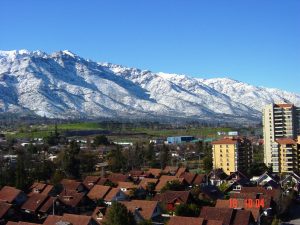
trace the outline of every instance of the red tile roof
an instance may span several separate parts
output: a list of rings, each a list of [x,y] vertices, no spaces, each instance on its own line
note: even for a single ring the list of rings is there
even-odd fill
[[[187,172],[187,168],[183,167],[180,167],[177,171],[175,175],[176,177],[180,177],[183,173]]]
[[[154,183],[156,185],[158,181],[158,179],[154,178],[145,178],[141,180],[138,186],[146,190],[149,183]]]
[[[293,104],[284,103],[282,104],[275,104],[275,106],[283,108],[290,108],[294,106]]]
[[[39,212],[46,213],[51,209],[52,209],[53,205],[53,204],[57,199],[57,197],[49,197],[46,201],[41,207],[39,210]]]
[[[119,191],[122,191],[118,188],[111,188],[109,192],[108,192],[104,198],[104,200],[108,202],[112,201],[115,196],[116,196]]]
[[[162,171],[161,169],[151,168],[147,171],[148,174],[152,174],[153,176],[158,177],[161,175]]]
[[[54,225],[58,222],[68,222],[72,224],[73,225],[88,225],[92,219],[91,216],[78,215],[72,214],[65,214],[62,216],[55,216],[51,215],[47,217],[48,218],[44,221],[43,225]]]
[[[66,205],[73,207],[79,206],[78,205],[81,201],[83,199],[84,195],[83,193],[78,193],[77,191],[73,190],[64,190],[59,196],[59,200]]]
[[[94,211],[93,212],[92,216],[93,220],[97,222],[99,224],[101,224],[105,219],[106,208],[104,207],[96,207]]]
[[[1,220],[4,216],[9,210],[12,206],[11,204],[4,202],[0,201],[0,218]]]
[[[83,184],[86,188],[90,190],[96,183],[97,185],[97,182],[102,178],[98,176],[88,176],[84,179]]]
[[[203,225],[204,220],[203,218],[187,217],[178,216],[174,216],[172,217],[171,217],[167,224],[168,225]]]
[[[113,173],[109,175],[108,178],[110,181],[116,184],[121,181],[125,181],[123,182],[127,181],[128,177],[128,175],[126,175],[119,173]]]
[[[254,220],[252,215],[250,211],[246,210],[237,210],[235,215],[234,220],[232,225],[248,225],[254,223]]]
[[[22,206],[21,208],[24,210],[27,210],[31,212],[36,212],[42,205],[47,200],[48,196],[46,195],[41,194],[37,193],[33,193]]]
[[[111,188],[110,186],[99,185],[95,185],[90,191],[87,195],[91,200],[94,200],[103,199],[106,194],[108,193]]]
[[[137,208],[139,213],[144,219],[149,220],[151,219],[155,209],[157,207],[158,203],[157,201],[139,200],[134,200],[130,201],[123,201],[122,204],[123,204],[128,208],[126,209],[130,210],[133,214]]]
[[[190,185],[192,184],[197,176],[197,174],[192,173],[188,172],[184,172],[178,177],[180,178],[184,178],[185,181]]]
[[[276,139],[276,142],[281,145],[291,144],[292,145],[296,145],[297,143],[294,139],[290,138],[279,138],[281,139]]]
[[[17,222],[7,221],[9,222],[5,225],[41,225],[36,223],[23,222],[21,221]]]
[[[62,186],[63,184],[64,189],[71,190],[77,190],[82,183],[78,181],[69,179],[63,179],[61,182]]]
[[[177,174],[175,173],[177,172],[179,168],[176,166],[166,166],[162,172],[165,174],[169,173],[173,174]]]
[[[174,203],[175,201],[178,202],[186,204],[191,200],[191,196],[190,191],[167,191],[161,194],[156,194],[154,198],[154,200],[161,202],[168,203]]]
[[[0,194],[0,200],[5,201],[9,203],[12,203],[18,196],[21,192],[22,191],[13,187],[7,186],[5,186],[1,189]]]
[[[239,141],[236,139],[231,139],[226,138],[222,139],[215,141],[212,142],[213,145],[220,144],[218,145],[227,144],[235,144]]]
[[[178,178],[174,176],[172,176],[162,175],[159,180],[158,184],[156,186],[155,190],[158,191],[159,191],[169,182],[177,180],[181,183],[182,183],[184,179],[182,178]]]
[[[233,209],[226,208],[222,208],[208,207],[204,206],[206,207],[202,207],[201,211],[200,216],[201,217],[207,220],[218,220],[223,221],[223,224],[226,225],[230,225],[233,215]]]

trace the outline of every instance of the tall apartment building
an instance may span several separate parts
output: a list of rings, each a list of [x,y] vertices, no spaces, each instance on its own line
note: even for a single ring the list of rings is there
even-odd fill
[[[213,160],[213,168],[216,169],[221,168],[228,175],[233,172],[240,171],[246,171],[251,164],[253,159],[253,151],[251,141],[245,138],[237,138],[231,137],[233,138],[226,138],[212,142]]]
[[[263,110],[263,124],[264,146],[264,161],[267,166],[272,166],[274,172],[280,172],[280,153],[278,145],[276,141],[277,139],[290,138],[295,139],[300,132],[299,128],[300,120],[300,108],[296,107],[292,104],[271,104],[265,106]]]

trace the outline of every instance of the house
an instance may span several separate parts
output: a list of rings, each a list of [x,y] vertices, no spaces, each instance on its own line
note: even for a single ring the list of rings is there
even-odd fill
[[[125,194],[129,195],[131,191],[135,190],[137,187],[137,185],[136,185],[131,182],[124,182],[120,181],[119,183],[118,181],[118,185],[117,187],[121,189],[121,192],[122,190]]]
[[[295,191],[299,191],[300,189],[300,178],[296,173],[292,172],[293,173],[286,174],[284,178],[280,181],[280,184],[282,188],[291,188],[295,190]]]
[[[102,224],[103,221],[104,223],[105,218],[106,208],[104,207],[96,207],[94,211],[93,212],[92,217],[95,222],[100,225]]]
[[[64,216],[60,216],[52,215],[48,216],[46,220],[44,221],[43,225],[64,225],[68,224],[77,225],[93,225],[97,224],[93,221],[91,216],[80,215],[70,214],[66,214],[66,213],[62,215]]]
[[[254,219],[252,216],[251,212],[246,210],[240,210],[228,208],[224,208],[208,207],[206,206],[202,208],[200,213],[200,217],[205,219],[208,220],[217,220],[222,221],[223,225],[254,225]]]
[[[60,202],[58,201],[58,197],[49,197],[43,204],[39,209],[38,212],[39,213],[41,218],[46,218],[48,215],[58,213],[60,212]]]
[[[0,194],[0,201],[3,201],[11,204],[18,205],[18,206],[23,204],[26,200],[27,198],[25,193],[20,190],[13,187],[7,186],[5,186],[1,189]]]
[[[237,172],[230,173],[230,174],[225,180],[225,181],[229,186],[229,187],[226,191],[226,192],[231,191],[240,191],[242,187],[246,186],[250,186],[251,185],[250,180],[248,177],[241,172],[239,171],[235,171]]]
[[[41,224],[26,222],[21,222],[23,221],[16,222],[8,221],[6,225],[41,225]]]
[[[192,184],[196,186],[206,185],[208,180],[206,179],[208,179],[206,174],[196,174],[196,176],[193,181]],[[186,177],[184,176],[183,177],[186,181]]]
[[[267,170],[266,172],[261,175],[262,176],[256,177],[254,177],[250,180],[254,182],[259,186],[262,186],[266,188],[267,189],[272,190],[274,187],[274,189],[278,189],[280,187],[279,182],[280,179],[279,178],[277,175],[269,173]]]
[[[79,192],[85,192],[86,190],[85,186],[80,182],[75,180],[69,179],[64,179],[61,181],[61,185],[62,185],[64,190],[71,190]]]
[[[202,218],[198,217],[190,217],[176,216],[172,216],[174,217],[170,217],[170,219],[167,223],[167,225],[223,225],[222,221],[216,220],[206,220]]]
[[[161,169],[151,168],[147,171],[148,178],[149,177],[159,178],[161,176],[162,170]]]
[[[46,195],[38,193],[33,193],[35,194],[31,194],[24,204],[21,207],[21,209],[25,211],[26,213],[35,214],[39,209],[47,200],[49,197]]]
[[[144,171],[140,170],[132,170],[127,174],[135,181],[144,179],[147,175]]]
[[[128,196],[118,188],[111,188],[109,192],[108,192],[104,198],[105,203],[109,205],[111,205],[113,201],[124,201],[128,199]]]
[[[58,198],[59,202],[63,204],[62,205],[61,208],[66,212],[73,213],[77,213],[81,211],[84,207],[88,201],[87,200],[83,192],[78,192],[75,190],[69,190],[65,189],[67,190],[62,191]]]
[[[10,219],[13,214],[12,204],[11,204],[4,202],[0,201],[0,223],[1,225],[6,223],[4,222],[9,219]]]
[[[159,181],[155,188],[155,191],[160,192],[162,188],[164,188],[167,183],[170,182],[177,181],[181,183],[184,183],[184,178],[176,178],[175,176],[171,176],[163,175],[159,178]]]
[[[33,194],[39,193],[45,195],[49,195],[53,194],[54,186],[52,185],[42,183],[38,182],[34,182],[34,183],[29,189],[30,193],[27,195],[29,196]]]
[[[254,220],[255,220],[256,223],[259,219],[260,214],[262,210],[261,209],[259,203],[256,207],[256,203],[255,199],[252,199],[253,205],[248,207],[245,201],[245,199],[232,198],[227,200],[219,199],[216,202],[215,208],[228,208],[239,209],[243,209],[247,210],[251,212]],[[249,201],[249,199],[246,199],[246,201]],[[233,202],[234,201],[236,202]]]
[[[101,178],[102,177],[96,176],[88,176],[84,179],[83,184],[88,190],[91,190],[94,185],[98,183]]]
[[[185,167],[180,167],[177,171],[175,175],[176,177],[180,177],[183,173],[188,172],[187,168]]]
[[[174,176],[177,172],[179,169],[177,166],[166,166],[162,172],[163,174],[170,175]]]
[[[115,184],[118,184],[118,182],[123,181],[123,182],[131,180],[129,179],[131,178],[127,175],[126,175],[119,173],[113,173],[111,174],[107,177],[109,181],[110,181]]]
[[[144,190],[148,190],[148,186],[151,182],[154,186],[154,189],[159,180],[155,178],[145,178],[143,179],[142,179],[138,185],[139,188],[143,188]]]
[[[96,201],[100,199],[104,199],[104,198],[109,191],[110,191],[111,187],[109,186],[99,185],[95,185],[89,192],[87,195],[88,198],[94,201]]]
[[[193,202],[193,199],[191,194],[190,191],[167,191],[165,192],[160,194],[156,194],[153,199],[154,200],[160,202],[161,202],[166,206],[165,208],[169,211],[174,211],[176,207],[177,206],[181,204],[188,204]]]
[[[126,207],[127,209],[133,213],[135,218],[138,223],[145,220],[150,220],[154,221],[158,219],[162,212],[161,208],[159,206],[157,201],[139,200],[133,200],[131,201],[126,201],[122,202]]]
[[[222,169],[215,169],[211,171],[208,175],[209,183],[216,186],[220,186],[224,181],[225,183],[225,179],[229,176],[225,173],[224,173]]]

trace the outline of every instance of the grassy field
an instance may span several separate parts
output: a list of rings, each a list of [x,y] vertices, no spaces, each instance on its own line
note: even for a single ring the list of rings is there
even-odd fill
[[[134,141],[146,139],[150,137],[165,137],[170,136],[185,135],[199,137],[217,137],[217,132],[227,132],[231,130],[230,128],[226,128],[204,127],[195,128],[179,129],[174,128],[174,129],[149,128],[143,127],[116,127],[102,124],[94,122],[83,122],[79,123],[72,123],[58,124],[57,126],[58,132],[62,133],[65,131],[70,131],[74,130],[78,131],[87,130],[111,130],[112,132],[123,133],[129,133],[134,135],[112,135],[112,139],[120,141]],[[52,131],[53,133],[55,129],[55,125],[51,124],[52,125],[37,125],[25,127],[21,127],[16,131],[7,133],[7,135],[12,137],[19,138],[35,138],[48,136]]]

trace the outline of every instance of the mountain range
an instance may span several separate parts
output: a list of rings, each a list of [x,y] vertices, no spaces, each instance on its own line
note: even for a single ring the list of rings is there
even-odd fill
[[[100,63],[85,59],[67,50],[48,54],[41,51],[14,50],[10,51],[0,51],[0,112],[32,114],[44,117],[68,119],[72,118],[89,119],[103,118],[110,119],[120,118],[154,120],[186,119],[212,121],[243,122],[256,122],[261,120],[261,111],[264,105],[275,102],[288,102],[300,106],[300,95],[282,90],[255,86],[228,78],[201,79],[183,75],[164,73],[159,73],[107,63]]]

